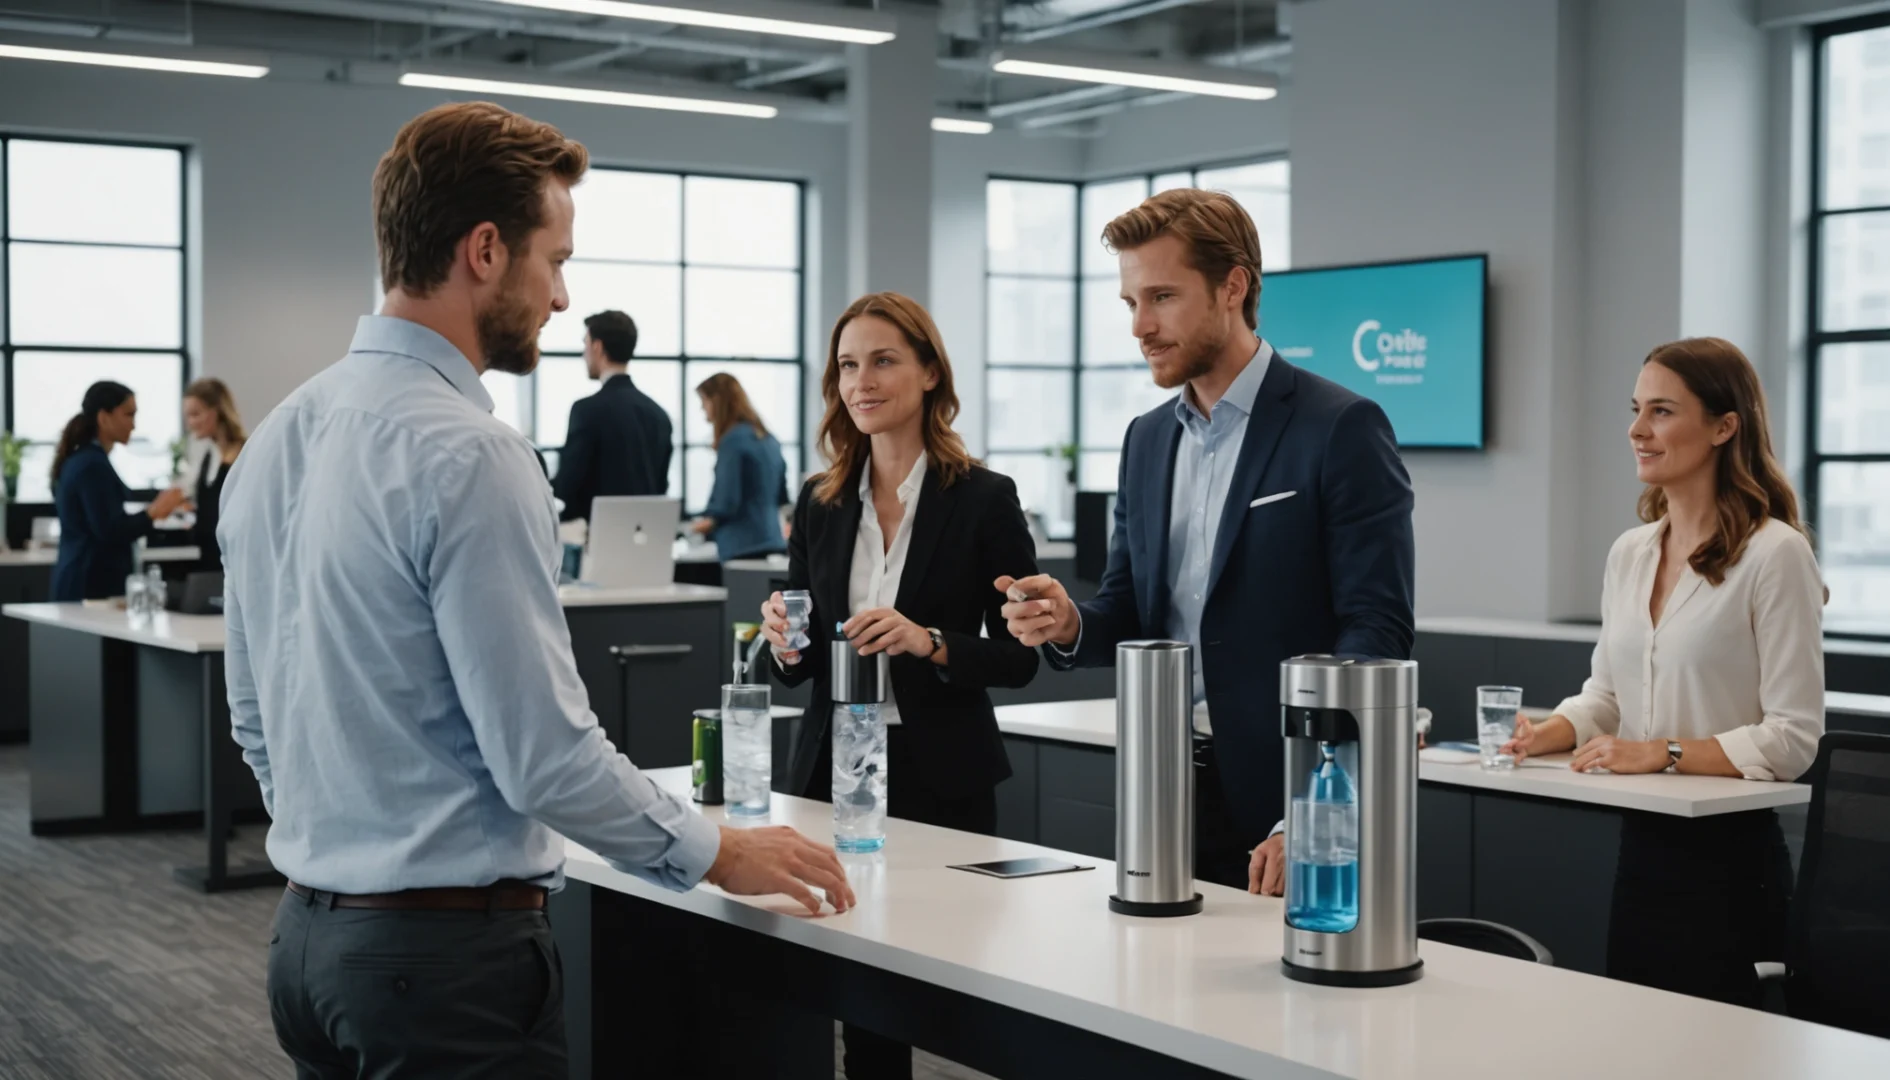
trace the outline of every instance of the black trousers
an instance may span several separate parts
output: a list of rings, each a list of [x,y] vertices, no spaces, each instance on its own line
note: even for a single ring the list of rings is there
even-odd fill
[[[997,813],[995,787],[967,797],[942,797],[919,778],[924,775],[915,758],[908,734],[900,724],[888,728],[888,816],[984,835],[996,835]],[[844,1073],[848,1080],[909,1080],[913,1076],[910,1046],[848,1023],[843,1025]],[[831,734],[825,740],[805,797],[831,801]]]
[[[543,912],[381,911],[331,908],[329,894],[317,892],[306,898],[286,889],[277,911],[269,950],[268,987],[273,1024],[280,1044],[295,1064],[298,1080],[409,1080],[413,1078],[490,1078],[494,1080],[563,1080],[568,1075],[561,964]]]
[[[1195,875],[1197,879],[1244,890],[1249,886],[1250,851],[1266,839],[1265,834],[1253,835],[1236,822],[1226,800],[1212,741],[1197,739],[1194,744],[1195,804]]]
[[[1612,978],[1737,1005],[1758,1007],[1762,996],[1753,963],[1782,959],[1791,877],[1789,856],[1775,811],[1765,810],[1691,819],[1635,812],[1624,816],[1611,909],[1606,972]]]

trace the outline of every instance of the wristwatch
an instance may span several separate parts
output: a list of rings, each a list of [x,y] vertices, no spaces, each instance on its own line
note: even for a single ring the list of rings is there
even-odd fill
[[[925,628],[933,646],[934,654],[939,651],[944,649],[945,645],[941,631],[935,628]]]
[[[1679,741],[1670,739],[1665,743],[1669,761],[1665,772],[1677,772],[1678,766],[1683,754],[1683,748]]]

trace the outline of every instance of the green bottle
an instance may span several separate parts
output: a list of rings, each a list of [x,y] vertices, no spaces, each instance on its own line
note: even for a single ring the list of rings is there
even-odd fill
[[[693,718],[692,798],[703,805],[723,805],[724,799],[720,709],[704,709],[695,711]]]

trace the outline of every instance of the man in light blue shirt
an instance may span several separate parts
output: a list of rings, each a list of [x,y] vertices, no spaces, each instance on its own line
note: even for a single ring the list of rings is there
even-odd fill
[[[539,328],[567,303],[560,268],[572,252],[572,186],[586,171],[586,152],[554,129],[484,103],[440,107],[407,124],[374,175],[375,219],[387,292],[382,315],[362,318],[348,356],[292,393],[257,430],[228,478],[219,533],[226,567],[227,677],[233,725],[272,818],[267,853],[291,883],[276,916],[268,983],[278,1038],[303,1077],[564,1076],[565,1047],[557,957],[543,913],[546,891],[562,884],[563,835],[594,849],[622,870],[679,890],[705,879],[733,893],[787,892],[818,913],[814,885],[841,911],[853,901],[835,855],[787,829],[721,831],[646,778],[603,737],[575,667],[555,583],[560,550],[552,497],[529,442],[492,416],[482,371],[530,372]]]

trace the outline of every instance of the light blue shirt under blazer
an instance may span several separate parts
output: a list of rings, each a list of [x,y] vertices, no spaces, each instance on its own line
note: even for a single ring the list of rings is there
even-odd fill
[[[347,356],[296,390],[260,424],[226,481],[218,533],[226,568],[227,680],[234,734],[257,777],[272,821],[266,848],[276,869],[303,885],[350,895],[520,880],[562,885],[563,835],[592,849],[623,870],[679,890],[696,884],[718,854],[719,831],[677,798],[660,790],[605,739],[576,670],[556,583],[561,551],[552,496],[529,442],[490,414],[492,403],[470,361],[440,335],[406,319],[363,317]]]

